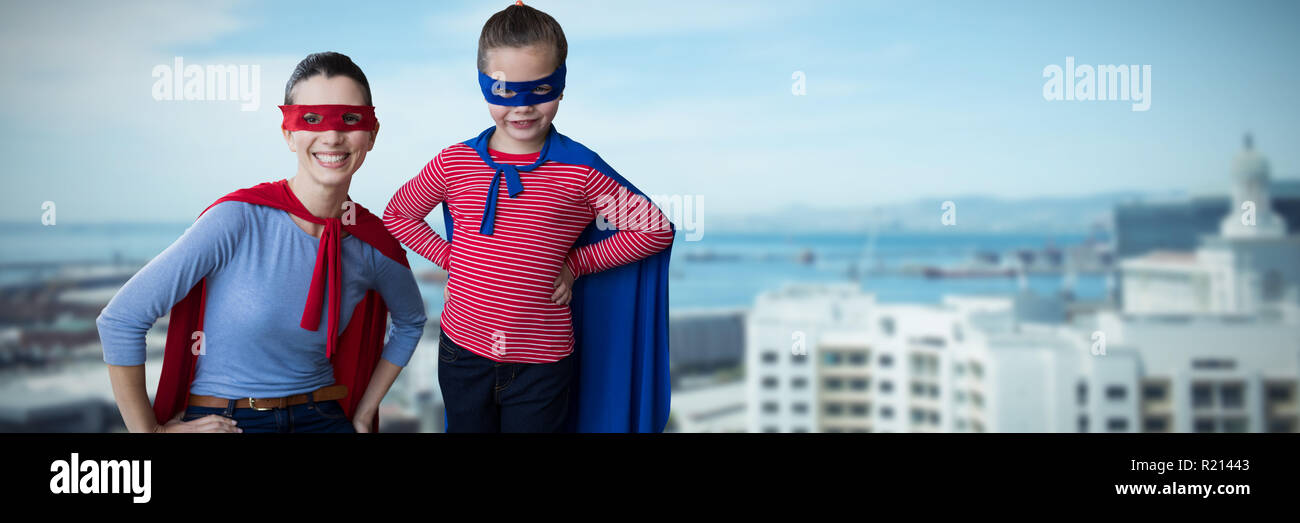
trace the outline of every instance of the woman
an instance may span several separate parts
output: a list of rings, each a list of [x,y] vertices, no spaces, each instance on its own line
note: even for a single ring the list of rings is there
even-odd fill
[[[299,63],[286,86],[282,136],[299,161],[294,177],[233,192],[210,206],[175,243],[155,258],[123,286],[97,319],[115,397],[130,432],[371,432],[380,402],[413,352],[427,320],[418,288],[399,245],[384,229],[380,220],[346,196],[353,176],[374,144],[378,129],[367,79],[348,57],[335,53],[316,53]],[[171,314],[162,374],[152,410],[144,387],[145,332],[170,308]],[[387,344],[383,344],[385,316],[391,309],[392,325]]]

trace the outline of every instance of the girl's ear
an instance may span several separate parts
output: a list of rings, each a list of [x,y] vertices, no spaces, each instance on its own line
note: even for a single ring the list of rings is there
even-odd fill
[[[296,146],[293,141],[291,131],[287,130],[282,127],[282,133],[285,140],[291,152],[296,152]]]

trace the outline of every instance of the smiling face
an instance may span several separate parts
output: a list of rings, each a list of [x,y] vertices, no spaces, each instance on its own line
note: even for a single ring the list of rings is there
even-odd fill
[[[298,155],[298,175],[307,176],[322,186],[337,186],[350,183],[351,177],[363,163],[366,153],[373,148],[378,130],[377,124],[373,130],[339,131],[282,131],[289,149]],[[292,91],[292,102],[297,105],[367,105],[363,88],[354,80],[346,76],[327,77],[319,74],[296,83]],[[312,113],[302,116],[307,123],[317,123],[322,116]],[[345,115],[344,122],[348,121],[349,116]]]
[[[559,98],[541,104],[525,106],[505,106],[488,103],[489,111],[497,127],[488,145],[494,149],[507,153],[522,154],[540,151],[558,109],[559,102],[563,97],[562,93]],[[511,82],[534,81],[548,76],[557,69],[555,50],[548,45],[532,45],[523,47],[496,47],[486,51],[487,68],[484,72],[491,77]],[[535,92],[542,95],[547,87],[540,87]]]

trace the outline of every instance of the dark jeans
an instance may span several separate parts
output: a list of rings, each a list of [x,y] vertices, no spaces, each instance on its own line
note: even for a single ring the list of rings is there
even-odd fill
[[[309,397],[309,401],[303,404],[261,411],[250,408],[234,408],[235,400],[231,400],[227,407],[211,407],[187,406],[181,421],[191,421],[208,415],[215,414],[236,420],[236,426],[243,429],[244,433],[355,433],[355,428],[346,416],[340,403],[336,400],[316,402]]]
[[[551,363],[503,363],[479,356],[457,345],[444,333],[440,333],[438,377],[447,415],[447,432],[559,432],[564,428],[568,411],[570,384],[573,374],[573,355]]]

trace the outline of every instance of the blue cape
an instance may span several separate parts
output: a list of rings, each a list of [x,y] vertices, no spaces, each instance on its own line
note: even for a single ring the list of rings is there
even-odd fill
[[[571,386],[568,430],[578,432],[663,432],[670,411],[668,297],[670,247],[638,261],[580,277],[575,281],[571,305],[575,339],[575,379]],[[561,134],[551,125],[541,160],[591,167],[608,176],[634,194],[646,196],[589,149]],[[578,237],[573,247],[593,244],[614,234],[613,226],[601,230],[594,219]],[[478,151],[481,158],[490,159],[486,148],[495,127],[490,127],[478,136],[462,143]],[[445,203],[443,211],[448,241],[453,241],[453,220]],[[504,194],[497,204],[509,204]]]

